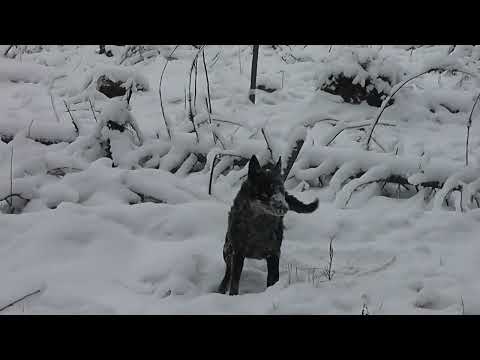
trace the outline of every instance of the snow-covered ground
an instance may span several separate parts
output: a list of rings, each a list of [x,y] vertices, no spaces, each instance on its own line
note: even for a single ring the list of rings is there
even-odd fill
[[[478,74],[479,47],[458,46],[449,55],[449,46],[422,47],[412,51],[406,46],[300,46],[260,47],[257,83],[277,90],[271,93],[258,90],[255,106],[248,101],[252,46],[206,46],[205,51],[213,111],[211,128],[205,102],[207,94],[203,58],[199,56],[195,121],[200,141],[191,130],[185,93],[190,67],[198,50],[189,45],[177,47],[166,68],[162,84],[163,106],[174,138],[169,141],[158,94],[160,76],[174,45],[153,47],[155,56],[135,64],[128,58],[121,63],[123,47],[111,47],[114,57],[96,54],[97,46],[49,46],[0,59],[0,136],[16,136],[8,143],[0,141],[0,199],[14,192],[29,200],[12,199],[16,214],[9,214],[9,203],[2,201],[0,249],[0,308],[36,290],[40,292],[0,312],[6,314],[362,314],[480,314],[480,243],[480,208],[447,206],[424,190],[408,196],[385,197],[374,184],[356,193],[347,204],[343,200],[348,187],[339,174],[329,186],[319,187],[313,178],[301,181],[318,171],[293,167],[294,179],[286,180],[290,192],[305,202],[320,198],[319,210],[307,215],[288,213],[285,219],[285,237],[282,249],[280,282],[266,290],[266,262],[246,259],[238,297],[215,293],[224,271],[222,252],[229,207],[247,170],[239,167],[221,174],[230,164],[225,156],[216,167],[211,196],[208,192],[211,166],[215,153],[223,151],[248,157],[255,152],[264,163],[270,154],[260,129],[264,128],[275,158],[284,153],[300,125],[308,124],[305,144],[298,158],[300,164],[312,163],[325,146],[344,151],[339,158],[349,163],[345,174],[361,165],[366,129],[380,109],[366,104],[347,104],[340,97],[318,90],[330,74],[345,71],[361,83],[371,75],[386,74],[397,83],[438,64]],[[394,126],[377,126],[370,151],[405,158],[402,172],[418,159],[420,170],[433,168],[433,176],[449,177],[464,168],[466,124],[480,87],[475,79],[458,73],[433,72],[414,80],[399,91],[392,106],[386,109],[380,121]],[[95,92],[96,80],[101,73],[143,88],[132,94],[129,110]],[[480,111],[473,111],[469,150],[469,183],[480,173]],[[140,137],[111,131],[100,126],[116,116],[134,124]],[[205,169],[191,173],[187,171],[197,158],[190,158],[175,174],[170,173],[192,152],[208,154]],[[112,167],[112,160],[100,156],[100,142],[109,137],[116,167]],[[329,262],[329,244],[333,237],[333,278],[329,281],[322,273]],[[364,130],[348,129],[336,136],[339,129],[354,123],[365,123]],[[374,85],[389,94],[394,87],[378,80]],[[355,58],[373,64],[367,71],[355,65]],[[66,107],[70,109],[79,130],[78,138]],[[32,138],[55,142],[47,146]],[[218,136],[214,144],[212,127]]]

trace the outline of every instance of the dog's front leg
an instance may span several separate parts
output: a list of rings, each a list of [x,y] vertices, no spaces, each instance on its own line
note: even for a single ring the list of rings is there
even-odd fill
[[[267,278],[267,287],[274,285],[279,279],[279,256],[275,255],[271,255],[266,258],[267,264],[268,273]]]
[[[227,286],[230,280],[231,276],[231,266],[232,262],[230,261],[226,261],[226,267],[225,274],[222,280],[220,286],[219,284],[218,292],[222,294],[225,294],[227,289]]]
[[[239,283],[243,267],[244,261],[244,257],[243,255],[238,253],[239,252],[234,252],[232,255],[231,274],[231,279],[229,295],[238,295],[239,291]]]

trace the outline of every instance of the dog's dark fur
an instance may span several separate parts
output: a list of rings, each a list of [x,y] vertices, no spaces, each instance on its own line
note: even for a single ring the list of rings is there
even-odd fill
[[[275,166],[269,164],[262,169],[255,155],[250,160],[247,180],[242,184],[241,188],[234,201],[229,214],[227,231],[223,251],[223,255],[226,265],[225,275],[218,289],[219,293],[225,293],[230,284],[230,295],[237,295],[239,290],[239,282],[245,258],[266,259],[268,272],[267,279],[267,287],[276,283],[279,279],[279,262],[281,246],[283,238],[283,217],[289,209],[298,213],[311,213],[318,208],[318,199],[309,204],[304,204],[293,196],[285,192],[281,171],[281,158]]]

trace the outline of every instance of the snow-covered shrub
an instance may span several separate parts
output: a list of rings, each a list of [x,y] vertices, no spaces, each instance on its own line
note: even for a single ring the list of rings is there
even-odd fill
[[[345,102],[356,104],[366,101],[370,106],[380,107],[384,99],[389,95],[391,88],[401,80],[405,73],[402,67],[395,62],[392,58],[382,56],[380,52],[369,48],[346,47],[341,49],[325,59],[321,70],[316,74],[317,88],[321,90],[332,94],[341,96]]]
[[[94,136],[99,141],[101,146],[104,151],[104,155],[112,159],[115,165],[119,165],[127,153],[139,146],[143,144],[143,135],[135,119],[128,109],[128,104],[122,100],[111,99],[105,106],[101,112]]]

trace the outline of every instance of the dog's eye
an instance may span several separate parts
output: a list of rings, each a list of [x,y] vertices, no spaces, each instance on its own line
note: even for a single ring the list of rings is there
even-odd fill
[[[267,200],[271,197],[266,193],[263,193],[259,195],[259,198],[263,200]]]

